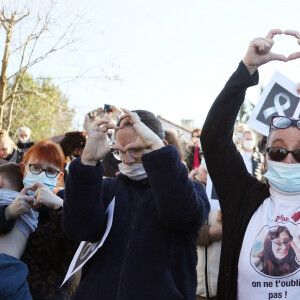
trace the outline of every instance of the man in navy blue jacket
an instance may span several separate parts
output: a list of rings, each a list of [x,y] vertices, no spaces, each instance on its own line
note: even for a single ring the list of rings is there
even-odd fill
[[[81,159],[71,162],[66,188],[66,195],[63,214],[63,226],[65,234],[70,238],[79,241],[84,240],[94,242],[100,239],[106,228],[106,220],[105,211],[111,201],[115,196],[115,208],[112,227],[106,240],[103,245],[86,264],[83,268],[82,279],[73,299],[132,300],[137,299],[150,300],[194,300],[196,292],[196,265],[197,261],[196,244],[198,230],[207,218],[210,207],[203,186],[188,179],[187,169],[180,160],[178,150],[171,145],[165,146],[164,132],[159,121],[152,113],[145,111],[131,112],[126,109],[119,126],[100,121],[90,128],[86,118],[85,125],[89,137]],[[116,178],[103,178],[103,167],[99,162],[109,151],[106,136],[107,129],[117,129],[115,149],[122,162],[119,166],[121,174]]]

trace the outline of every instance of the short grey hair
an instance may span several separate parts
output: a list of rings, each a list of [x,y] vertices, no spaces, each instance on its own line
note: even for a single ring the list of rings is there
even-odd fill
[[[31,134],[31,129],[25,126],[21,127],[20,126],[17,130],[17,134],[19,135],[20,131],[26,132],[29,137]]]

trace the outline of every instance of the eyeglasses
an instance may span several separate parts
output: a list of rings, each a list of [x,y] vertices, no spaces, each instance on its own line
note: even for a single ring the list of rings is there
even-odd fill
[[[272,116],[270,126],[270,130],[273,128],[281,129],[285,129],[291,126],[294,126],[300,129],[300,120],[298,119],[292,119],[288,117],[282,116]]]
[[[288,150],[282,147],[268,147],[266,150],[270,159],[273,161],[280,162],[286,159],[287,155],[290,153],[291,153],[294,159],[299,163],[300,163],[300,149],[290,150]]]
[[[26,163],[28,166],[31,173],[36,175],[40,174],[44,171],[47,177],[51,178],[55,178],[60,172],[60,171],[49,168],[45,169],[38,165],[37,165]]]
[[[276,248],[281,248],[283,246],[287,247],[291,242],[291,240],[287,240],[282,242],[279,242],[272,240],[271,241]]]
[[[135,148],[131,148],[133,149],[129,149],[125,152],[118,150],[112,149],[112,152],[114,156],[116,159],[121,161],[125,159],[126,152],[128,152],[130,156],[136,159],[141,158],[141,157],[144,153],[148,153],[150,150],[151,149]]]

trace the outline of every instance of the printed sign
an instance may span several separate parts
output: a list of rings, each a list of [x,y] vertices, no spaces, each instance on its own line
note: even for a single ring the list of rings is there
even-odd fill
[[[212,211],[213,210],[221,210],[220,205],[217,194],[214,187],[210,177],[208,173],[207,176],[206,192],[211,206]]]
[[[272,115],[278,115],[299,118],[300,112],[300,98],[297,92],[297,85],[288,78],[279,72],[277,70],[268,84],[264,89],[258,101],[248,122],[248,126],[254,130],[268,137],[269,130],[269,126],[271,119]]]
[[[113,216],[115,204],[115,196],[109,205],[106,211],[107,216],[108,214],[107,221],[107,225],[106,230],[103,236],[98,242],[93,243],[86,241],[82,241],[79,246],[73,258],[66,275],[64,280],[61,286],[75,273],[80,269],[81,269],[86,262],[92,257],[103,244],[107,237],[111,228],[113,220]]]

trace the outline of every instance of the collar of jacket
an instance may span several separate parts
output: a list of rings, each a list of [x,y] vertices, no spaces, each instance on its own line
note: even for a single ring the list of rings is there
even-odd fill
[[[135,181],[131,179],[125,175],[121,173],[120,172],[117,176],[117,179],[120,180],[126,184],[137,187],[138,188],[148,188],[150,186],[148,178],[142,179],[144,180],[136,181]]]

